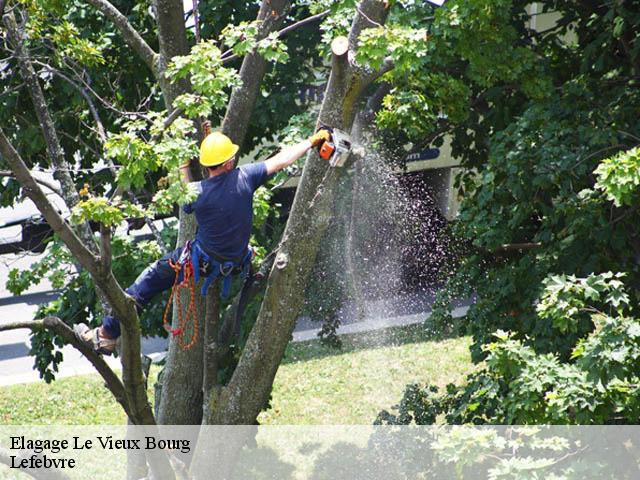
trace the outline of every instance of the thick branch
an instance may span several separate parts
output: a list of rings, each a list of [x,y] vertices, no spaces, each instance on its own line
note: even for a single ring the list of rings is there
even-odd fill
[[[184,9],[182,0],[154,0],[158,27],[159,54],[156,77],[162,89],[167,109],[171,109],[174,101],[177,96],[191,90],[188,80],[180,80],[173,83],[163,75],[167,66],[173,57],[180,55],[187,55],[189,51],[186,35],[186,31],[184,19]]]
[[[105,273],[110,271],[112,262],[111,243],[111,231],[110,227],[100,224],[100,257],[102,268]]]
[[[218,388],[218,365],[219,351],[221,347],[218,342],[217,334],[220,324],[220,309],[219,286],[220,282],[216,282],[216,284],[208,293],[206,300],[206,312],[204,322],[204,345],[203,368],[203,414],[206,419],[208,415],[208,410],[212,404],[209,400],[211,396],[213,389]]]
[[[378,0],[362,0],[358,3],[357,10],[357,14],[352,24],[349,34],[349,44],[351,50],[356,50],[358,39],[362,30],[369,28],[378,27],[382,26],[385,22],[389,11],[389,3]]]
[[[0,324],[0,332],[18,329],[30,329],[32,330],[44,328],[44,324],[42,320],[23,320],[21,321],[17,321],[6,323]]]
[[[59,236],[74,256],[91,275],[96,285],[104,294],[120,320],[122,331],[122,356],[123,376],[129,408],[127,412],[132,421],[137,424],[154,424],[155,420],[147,400],[140,358],[140,328],[133,300],[126,295],[116,280],[111,271],[104,271],[99,259],[88,249],[71,228],[62,218],[36,183],[24,162],[0,129],[0,153],[13,171],[27,196],[33,201],[55,233]]]
[[[61,183],[64,200],[70,208],[78,202],[78,196],[68,171],[69,166],[64,158],[63,151],[56,133],[55,125],[48,109],[45,98],[36,73],[31,63],[28,53],[24,47],[24,39],[22,34],[19,30],[13,13],[9,13],[3,18],[7,31],[8,37],[15,50],[15,58],[17,59],[22,76],[28,88],[46,143],[48,155],[58,171],[56,176]]]
[[[126,17],[112,4],[107,0],[87,0],[87,2],[106,16],[115,26],[118,29],[126,43],[132,48],[151,70],[157,78],[158,75],[157,64],[158,56],[137,31],[130,23]]]
[[[240,71],[241,85],[233,90],[222,124],[222,130],[235,144],[242,145],[249,125],[251,115],[260,90],[260,86],[267,70],[268,62],[255,50],[244,57]],[[257,36],[258,40],[264,38],[279,27],[290,8],[290,2],[286,0],[263,0],[257,18],[260,23],[259,31]]]
[[[36,205],[51,227],[60,237],[65,243],[72,253],[87,270],[97,272],[98,260],[90,250],[85,245],[60,215],[40,188],[32,176],[23,160],[10,143],[2,130],[0,130],[0,153],[13,172],[15,177],[20,183],[25,193]]]

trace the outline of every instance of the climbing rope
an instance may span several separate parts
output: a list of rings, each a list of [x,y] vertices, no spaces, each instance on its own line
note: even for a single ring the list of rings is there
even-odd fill
[[[176,275],[169,300],[165,309],[163,320],[163,326],[177,341],[181,349],[185,350],[189,349],[196,343],[198,336],[198,322],[195,299],[195,281],[193,273],[193,265],[190,259],[183,265],[179,262],[174,262],[169,259],[169,264],[174,271]],[[176,329],[173,329],[168,319],[168,315],[170,308],[174,301],[177,307],[178,317],[178,324]],[[189,305],[187,311],[183,314],[182,310],[180,290],[189,290]],[[187,343],[183,334],[188,326],[190,317],[192,317],[192,332],[190,341]],[[184,265],[184,278],[182,282],[179,282],[179,277]]]

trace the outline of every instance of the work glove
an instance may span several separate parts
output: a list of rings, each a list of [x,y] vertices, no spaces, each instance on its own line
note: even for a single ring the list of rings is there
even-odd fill
[[[326,141],[330,140],[332,134],[326,129],[320,129],[314,134],[308,138],[311,144],[315,147],[320,145]]]

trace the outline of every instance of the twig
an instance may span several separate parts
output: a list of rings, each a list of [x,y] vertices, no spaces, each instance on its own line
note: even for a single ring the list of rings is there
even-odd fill
[[[142,112],[134,112],[124,111],[117,108],[111,103],[100,96],[82,76],[74,69],[73,65],[68,64],[66,58],[64,61],[65,65],[71,69],[75,73],[76,77],[85,87],[89,92],[93,94],[98,101],[103,104],[103,106],[119,115],[127,117],[136,117],[142,116]],[[36,62],[41,65],[47,65],[40,62]]]
[[[518,243],[504,244],[498,247],[493,250],[494,253],[506,252],[517,251],[527,251],[539,248],[543,245],[539,242],[527,242],[523,243]]]
[[[35,182],[36,182],[52,191],[52,192],[61,197],[62,197],[61,192],[58,187],[46,180],[41,179],[34,177]],[[6,177],[15,178],[15,174],[11,171],[4,170],[0,170],[0,177]]]
[[[283,28],[280,30],[278,32],[277,38],[281,38],[288,34],[288,33],[306,25],[320,20],[327,16],[331,12],[327,10],[317,14],[307,17]],[[238,59],[238,55],[234,54],[232,49],[229,49],[221,54],[222,63],[226,64]]]
[[[45,63],[36,61],[36,63],[42,66],[52,73],[58,76],[74,87],[87,102],[91,114],[96,124],[98,135],[103,142],[106,141],[106,134],[105,129],[101,120],[97,109],[87,89],[80,86],[70,78],[57,69],[56,69]]]

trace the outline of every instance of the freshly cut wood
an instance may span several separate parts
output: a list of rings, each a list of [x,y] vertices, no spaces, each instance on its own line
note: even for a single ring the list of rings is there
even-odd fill
[[[339,56],[345,55],[348,52],[349,46],[348,38],[345,36],[339,36],[334,39],[331,43],[331,49],[333,54]]]

